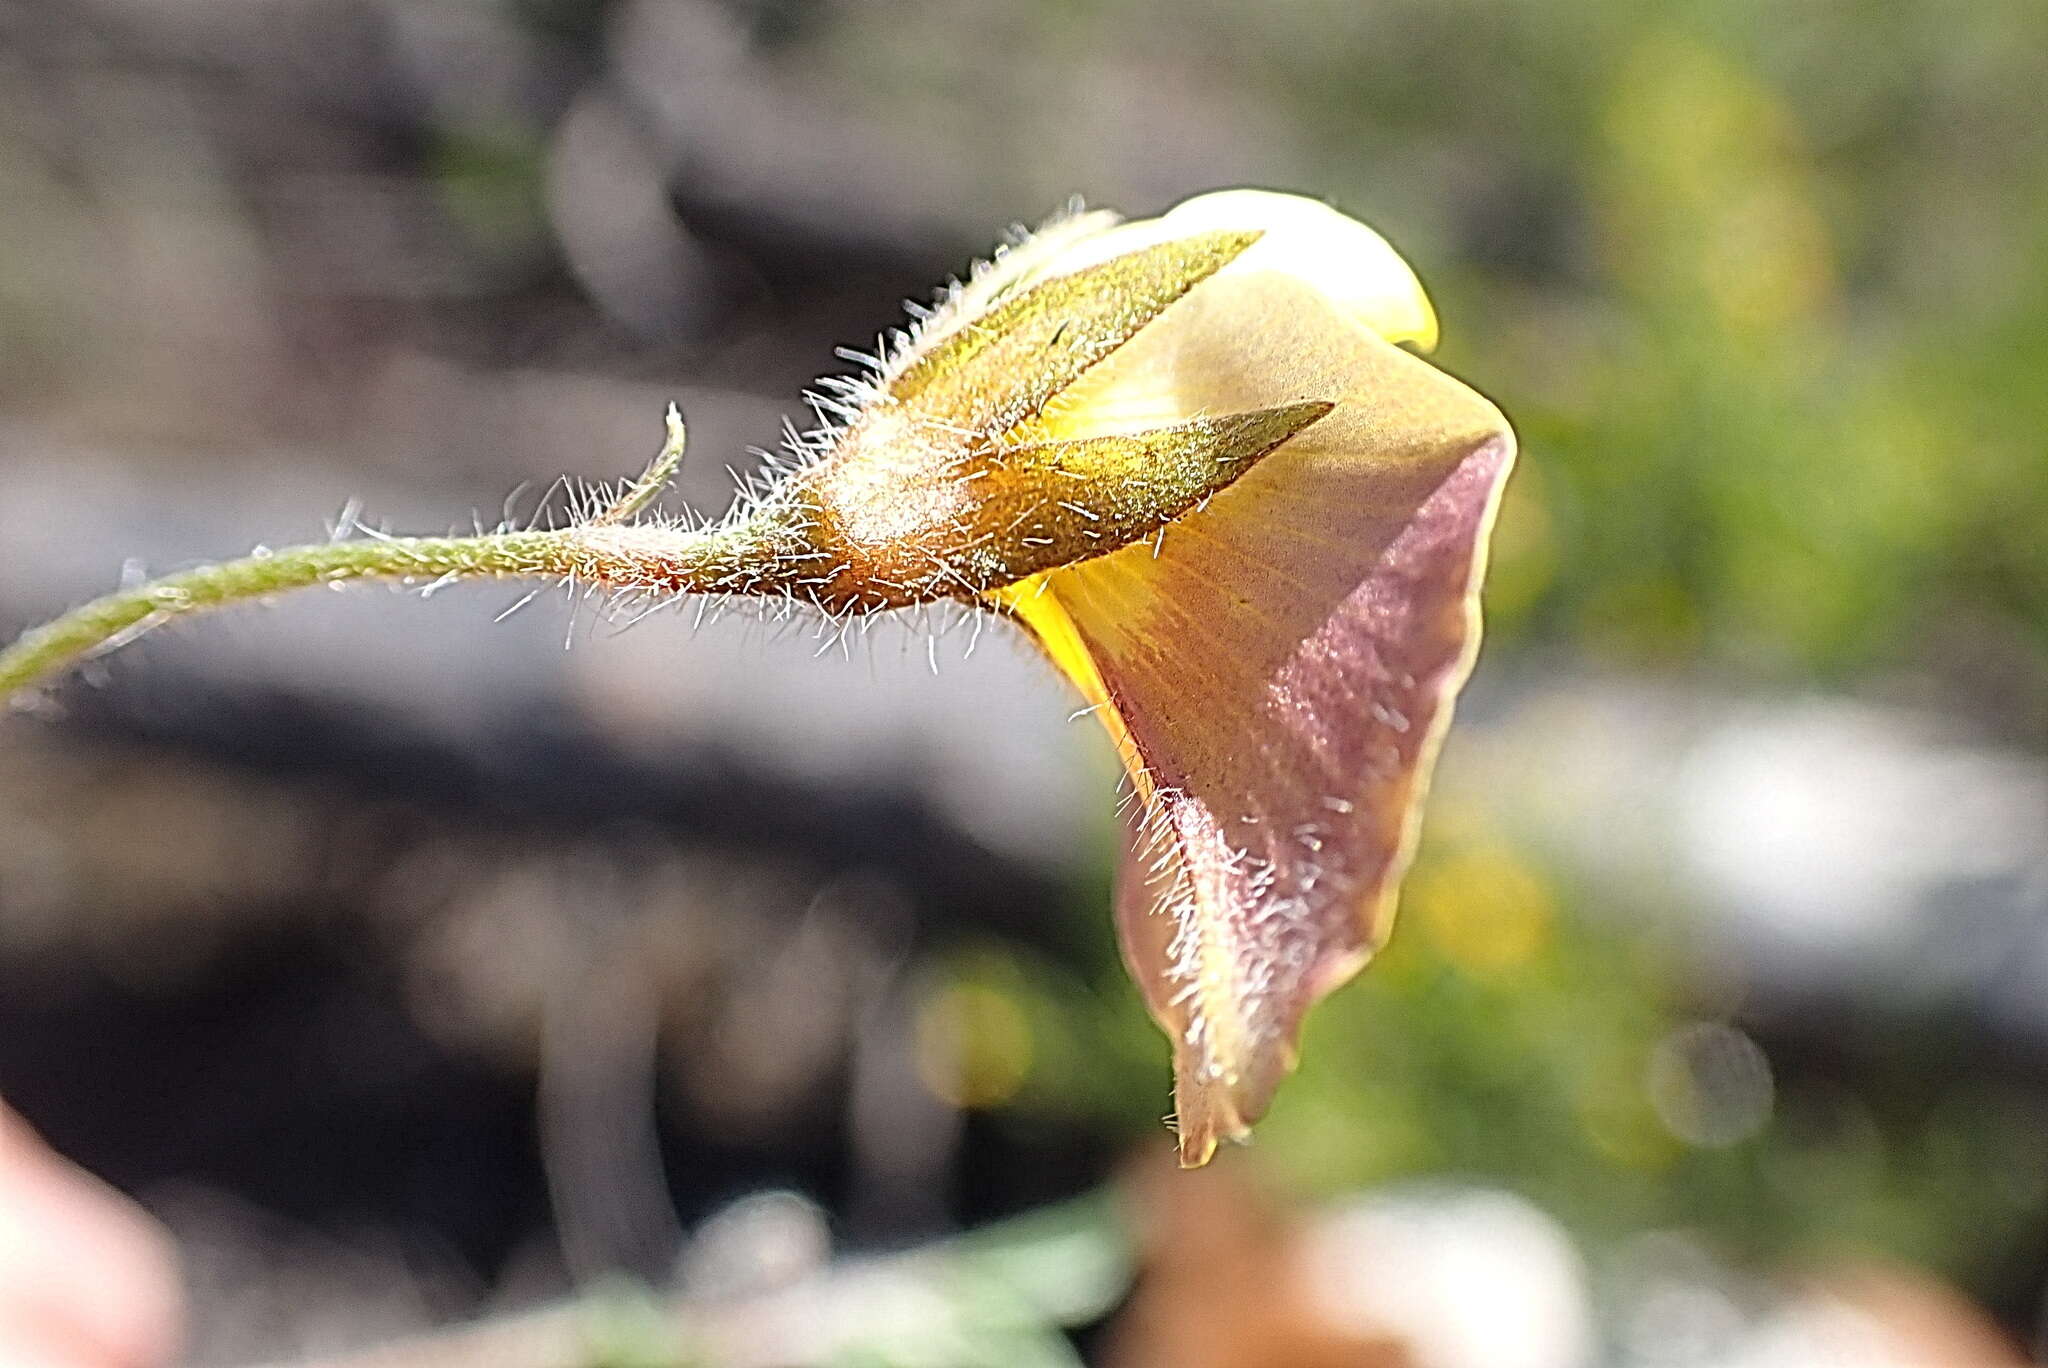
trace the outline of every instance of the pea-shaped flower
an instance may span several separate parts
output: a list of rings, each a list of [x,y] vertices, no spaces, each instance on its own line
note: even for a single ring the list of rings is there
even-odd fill
[[[1031,440],[1076,442],[1138,430],[1329,405],[1224,488],[1141,543],[1027,579],[989,596],[1019,620],[1092,705],[1115,743],[1134,787],[1117,913],[1126,961],[1173,1045],[1181,1157],[1200,1164],[1220,1137],[1241,1138],[1291,1067],[1305,1009],[1356,973],[1387,935],[1433,759],[1479,644],[1478,595],[1489,528],[1513,454],[1513,435],[1494,406],[1396,344],[1433,345],[1436,319],[1413,273],[1377,234],[1318,202],[1246,190],[1197,197],[1158,219],[1117,227],[1064,247],[1038,268],[1048,276],[1127,250],[1209,231],[1259,231],[1262,236],[1064,391],[1029,427]]]
[[[310,583],[369,577],[564,576],[625,591],[781,597],[847,616],[951,599],[1016,620],[1083,694],[1115,743],[1133,787],[1117,916],[1127,962],[1173,1046],[1182,1161],[1195,1165],[1259,1117],[1289,1067],[1306,1008],[1358,970],[1386,934],[1431,763],[1478,642],[1477,594],[1489,525],[1514,451],[1508,426],[1489,402],[1398,345],[1431,346],[1436,322],[1415,276],[1378,235],[1324,205],[1294,196],[1239,190],[1196,197],[1153,221],[1077,213],[1000,254],[818,402],[829,421],[796,441],[797,465],[709,527],[637,519],[681,458],[680,422],[655,466],[600,511],[568,527],[461,538],[375,539],[292,549],[186,573],[94,602],[0,652],[1,694],[138,625],[206,606]]]

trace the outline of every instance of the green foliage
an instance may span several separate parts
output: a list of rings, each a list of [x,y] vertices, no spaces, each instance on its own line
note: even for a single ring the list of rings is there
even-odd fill
[[[1433,275],[1443,299],[1450,366],[1478,379],[1521,424],[1530,460],[1504,519],[1495,641],[1563,640],[1624,663],[1703,664],[1784,679],[1884,665],[1953,674],[1957,613],[2006,649],[2039,652],[2048,615],[2048,543],[2036,535],[2048,496],[2040,438],[2048,290],[2048,138],[2016,92],[2040,81],[2048,12],[2019,4],[1975,9],[1957,33],[1941,8],[1841,4],[1808,11],[1790,28],[1734,3],[1679,7],[1591,7],[1584,48],[1569,57],[1503,21],[1497,63],[1554,83],[1550,98],[1515,104],[1513,131],[1491,154],[1523,160],[1550,185],[1534,243],[1500,243],[1500,261]],[[1459,90],[1489,105],[1505,116],[1508,94]]]

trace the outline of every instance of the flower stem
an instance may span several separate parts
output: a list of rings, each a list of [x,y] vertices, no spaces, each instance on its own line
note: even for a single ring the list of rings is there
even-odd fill
[[[798,563],[772,517],[757,511],[745,520],[696,530],[622,521],[650,503],[676,469],[684,439],[680,418],[670,409],[668,441],[653,463],[612,505],[586,522],[559,529],[498,532],[465,537],[379,537],[298,546],[189,570],[106,595],[24,634],[0,653],[0,700],[72,663],[173,617],[316,584],[378,578],[406,582],[515,577],[567,579],[603,587],[668,593],[756,594],[778,592],[782,574]]]
[[[103,596],[47,624],[28,631],[0,654],[0,698],[31,684],[99,648],[118,643],[127,632],[179,615],[309,585],[369,578],[411,579],[544,574],[556,557],[549,543],[560,538],[558,533],[515,533],[463,538],[400,538],[307,545],[198,568]]]

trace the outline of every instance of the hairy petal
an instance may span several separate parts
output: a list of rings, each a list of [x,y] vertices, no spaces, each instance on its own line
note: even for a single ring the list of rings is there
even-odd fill
[[[1047,430],[1077,435],[1148,406],[1156,413],[1227,412],[1322,398],[1336,407],[1165,533],[1162,546],[1138,546],[1054,572],[1004,600],[1098,707],[1135,781],[1132,852],[1118,897],[1125,954],[1153,1012],[1173,1039],[1183,1162],[1202,1163],[1219,1137],[1239,1136],[1263,1111],[1287,1070],[1307,1006],[1354,974],[1384,937],[1433,756],[1478,644],[1477,594],[1488,528],[1512,455],[1512,437],[1495,408],[1461,384],[1385,341],[1294,272],[1235,270],[1217,275],[1085,379],[1087,391],[1043,418]]]

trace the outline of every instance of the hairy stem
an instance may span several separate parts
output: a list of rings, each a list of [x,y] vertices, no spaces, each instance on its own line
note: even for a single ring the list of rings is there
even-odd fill
[[[300,546],[193,569],[101,597],[23,635],[0,653],[0,699],[36,682],[84,656],[122,642],[132,632],[178,616],[307,586],[370,579],[410,582],[519,577],[570,579],[603,587],[674,593],[769,593],[768,573],[780,563],[763,528],[747,524],[691,531],[653,526],[595,523],[554,530],[498,533],[467,537],[377,538]]]
[[[195,569],[103,596],[43,626],[28,630],[0,655],[0,698],[32,683],[105,645],[118,644],[125,634],[170,617],[309,585],[375,577],[400,579],[540,573],[548,548],[536,543],[536,533],[493,537],[372,540],[303,546]]]
[[[671,593],[762,594],[785,589],[789,575],[804,564],[771,511],[759,510],[743,521],[694,530],[621,521],[649,504],[674,472],[684,441],[680,418],[671,408],[667,442],[653,464],[609,507],[589,521],[561,529],[504,532],[464,537],[381,537],[298,546],[189,570],[101,597],[23,635],[0,653],[0,700],[49,676],[72,662],[173,617],[308,586],[371,578],[409,582],[518,577],[566,579],[609,588]]]

